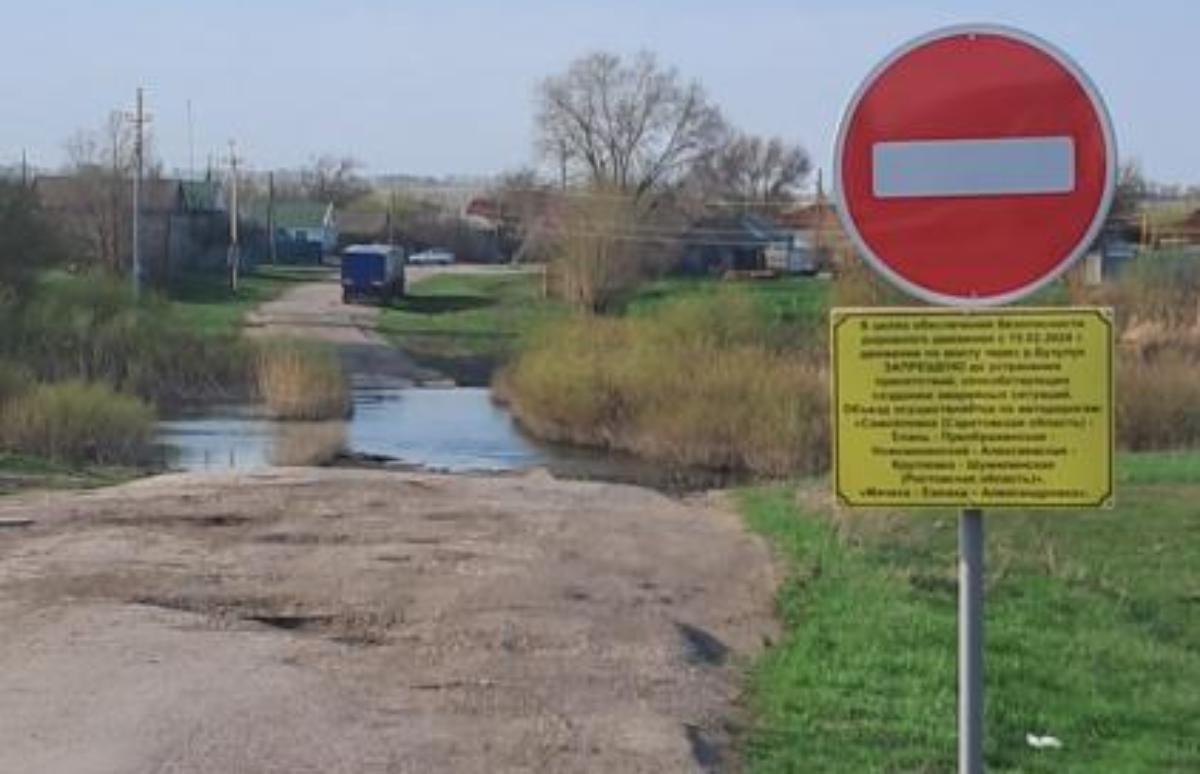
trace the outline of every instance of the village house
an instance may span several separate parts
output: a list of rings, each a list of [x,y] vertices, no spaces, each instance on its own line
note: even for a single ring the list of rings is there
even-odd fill
[[[167,178],[151,178],[143,181],[140,194],[140,246],[143,274],[151,282],[165,282],[171,275],[203,268],[223,260],[227,236],[222,227],[224,204],[220,184],[214,181],[184,181]],[[92,170],[75,175],[43,175],[34,180],[34,189],[46,213],[66,238],[76,261],[125,268],[132,257],[132,188],[129,181]]]

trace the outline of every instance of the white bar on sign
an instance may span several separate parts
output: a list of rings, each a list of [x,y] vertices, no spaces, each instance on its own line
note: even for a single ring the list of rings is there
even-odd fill
[[[987,139],[881,142],[873,145],[873,193],[880,198],[937,197],[958,197],[1069,193],[1075,188],[1074,140],[1068,136]]]

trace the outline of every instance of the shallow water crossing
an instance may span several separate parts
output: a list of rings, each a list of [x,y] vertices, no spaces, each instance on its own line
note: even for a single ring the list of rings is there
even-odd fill
[[[389,460],[408,465],[455,472],[520,470],[549,463],[552,453],[522,435],[507,412],[493,403],[488,390],[481,388],[412,388],[404,389],[356,389],[353,416],[344,422],[277,422],[238,406],[217,407],[205,414],[161,422],[160,439],[168,449],[168,465],[187,471],[256,469],[270,465],[307,465],[327,463],[342,453],[351,457]]]

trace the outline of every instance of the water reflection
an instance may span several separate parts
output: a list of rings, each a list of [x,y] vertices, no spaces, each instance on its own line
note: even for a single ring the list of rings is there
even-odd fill
[[[487,388],[462,388],[356,389],[354,414],[347,422],[272,422],[244,406],[214,408],[208,414],[161,423],[160,441],[173,453],[167,464],[174,468],[189,471],[249,470],[274,465],[321,465],[339,458],[365,458],[450,472],[511,471],[543,466],[559,478],[612,481],[647,486],[669,492],[684,492],[726,486],[746,480],[742,477],[721,472],[664,467],[631,456],[534,442],[522,434],[506,411],[493,403]]]
[[[511,416],[492,402],[489,390],[482,388],[436,388],[399,390],[367,390],[356,394],[354,416],[348,427],[348,446],[354,453],[396,458],[404,462],[432,468],[456,471],[477,470],[511,470],[532,467],[546,462],[546,455],[519,432]]]
[[[311,465],[327,463],[341,453],[391,459],[407,464],[449,471],[495,471],[524,469],[547,462],[544,452],[520,434],[509,415],[491,402],[489,391],[481,388],[440,388],[432,389],[365,389],[356,392],[354,416],[346,422],[274,422],[238,407],[221,407],[208,415],[162,422],[159,439],[174,451],[170,466],[187,471],[253,469],[273,465]]]
[[[343,421],[324,422],[275,422],[269,453],[269,463],[278,466],[305,466],[325,464],[333,460],[347,448],[347,423]]]

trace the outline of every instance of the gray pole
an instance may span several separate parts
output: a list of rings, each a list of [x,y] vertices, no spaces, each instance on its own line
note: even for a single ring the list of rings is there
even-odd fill
[[[959,544],[959,713],[959,774],[983,774],[984,666],[983,652],[984,636],[984,534],[983,515],[981,509],[964,509],[960,517]]]
[[[268,172],[268,202],[267,223],[269,242],[270,263],[274,266],[277,262],[277,253],[276,232],[274,211],[275,207],[275,198],[274,171]]]
[[[228,258],[229,278],[231,291],[236,293],[238,289],[238,278],[240,266],[240,252],[238,228],[239,209],[238,196],[238,158],[236,152],[236,142],[231,139],[229,143],[230,147],[230,163],[231,193],[229,206],[230,223],[230,244]]]
[[[194,127],[192,107],[192,102],[189,97],[186,104],[187,110],[188,132],[189,158],[189,180],[196,181],[195,170],[194,137]]]
[[[143,126],[144,122],[143,103],[143,90],[140,86],[137,90],[136,109],[134,120],[135,126],[134,150],[135,154],[135,170],[133,184],[133,203],[131,244],[132,248],[132,280],[135,296],[140,292],[141,274],[140,233],[141,183],[143,171]]]
[[[392,186],[389,192],[389,206],[387,218],[388,242],[390,246],[395,246],[395,228],[396,206],[396,191]]]

